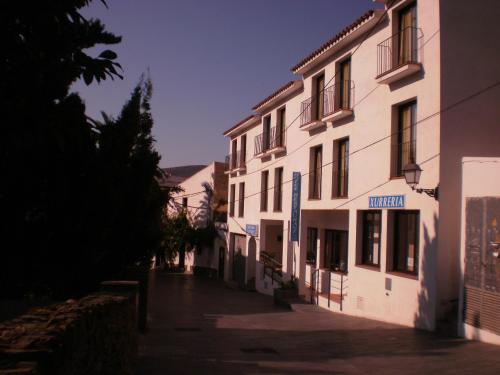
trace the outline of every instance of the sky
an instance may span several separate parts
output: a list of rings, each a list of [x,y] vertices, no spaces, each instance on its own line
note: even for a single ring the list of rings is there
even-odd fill
[[[153,85],[152,109],[156,147],[162,157],[160,167],[168,167],[195,164],[208,164],[214,160],[223,161],[229,149],[229,142],[221,133],[252,113],[251,108],[288,81],[301,78],[290,73],[290,68],[367,11],[378,6],[370,0],[136,0],[107,0],[108,10],[99,0],[94,0],[90,7],[83,9],[82,14],[89,18],[99,18],[106,26],[107,30],[123,37],[122,42],[114,46],[101,46],[89,53],[96,54],[105,49],[112,49],[119,55],[117,60],[123,67],[124,79],[107,80],[98,84],[94,82],[88,87],[81,81],[74,83],[73,90],[79,92],[86,104],[89,116],[100,120],[102,111],[114,116],[118,114],[143,73],[149,70]]]

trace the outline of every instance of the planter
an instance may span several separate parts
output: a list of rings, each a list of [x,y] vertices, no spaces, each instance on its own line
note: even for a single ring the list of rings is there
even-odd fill
[[[298,299],[298,289],[292,288],[288,289],[284,289],[278,288],[274,290],[274,302],[276,305],[283,306],[289,308],[291,308],[290,303],[293,301]]]

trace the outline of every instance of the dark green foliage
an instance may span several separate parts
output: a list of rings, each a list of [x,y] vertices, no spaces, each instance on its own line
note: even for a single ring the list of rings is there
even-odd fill
[[[90,121],[85,114],[85,106],[78,95],[69,93],[71,84],[82,77],[87,83],[120,76],[115,52],[105,49],[94,57],[83,51],[91,47],[119,43],[121,38],[107,32],[99,20],[86,20],[78,12],[89,0],[40,0],[35,2],[13,1],[3,4],[0,14],[0,39],[2,46],[0,57],[0,105],[2,115],[0,147],[0,295],[32,293],[65,296],[82,293],[90,289],[101,279],[129,264],[146,259],[159,240],[161,204],[163,199],[154,178],[159,158],[152,148],[153,140],[150,133],[152,122],[149,107],[151,84],[147,81],[138,86],[118,119],[100,124]]]

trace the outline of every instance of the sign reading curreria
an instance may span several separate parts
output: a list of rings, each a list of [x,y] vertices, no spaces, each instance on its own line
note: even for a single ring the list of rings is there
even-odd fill
[[[369,196],[369,208],[405,208],[405,195],[391,195],[389,196]]]
[[[301,184],[301,176],[300,172],[293,172],[292,185],[292,199],[291,220],[290,241],[299,241],[300,221],[300,206]]]

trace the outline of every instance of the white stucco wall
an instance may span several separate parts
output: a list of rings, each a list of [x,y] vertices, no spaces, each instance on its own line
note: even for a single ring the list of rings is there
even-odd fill
[[[461,155],[461,143],[474,143],[473,149],[480,149],[483,141],[474,141],[472,118],[465,137],[456,127],[457,119],[479,114],[468,106],[458,107],[453,118],[448,117],[446,126],[440,113],[454,96],[461,96],[460,70],[450,72],[452,53],[459,54],[458,39],[455,52],[449,52],[448,38],[458,29],[464,34],[474,27],[477,39],[485,31],[478,27],[476,17],[470,19],[476,26],[463,27],[456,24],[457,18],[444,22],[447,17],[442,15],[442,1],[417,1],[417,22],[420,32],[418,55],[423,68],[420,72],[390,85],[377,83],[377,45],[393,34],[394,16],[399,9],[411,1],[398,1],[388,10],[387,17],[359,47],[360,39],[344,47],[324,62],[304,73],[302,90],[262,113],[262,118],[270,114],[272,127],[276,124],[277,109],[286,104],[286,156],[277,155],[264,159],[253,158],[253,138],[262,132],[262,121],[245,132],[247,136],[247,172],[231,174],[229,184],[236,184],[236,200],[240,181],[245,183],[245,217],[238,217],[238,203],[235,208],[235,218],[228,220],[229,232],[244,234],[245,224],[259,224],[261,233],[257,238],[258,250],[265,247],[262,225],[271,220],[283,221],[283,268],[287,275],[294,273],[299,277],[300,292],[304,293],[310,270],[305,264],[306,252],[306,227],[314,225],[319,228],[318,251],[324,248],[323,229],[349,229],[348,257],[349,281],[343,308],[345,313],[429,329],[435,329],[437,313],[446,309],[448,301],[458,295],[459,286],[457,254],[449,248],[458,242],[459,229],[455,224],[459,215],[460,197],[448,193],[457,181],[456,166],[450,167],[450,161]],[[356,255],[359,250],[359,232],[358,213],[369,208],[368,196],[405,195],[405,210],[419,210],[419,277],[409,277],[387,269],[388,251],[392,234],[389,224],[390,209],[382,209],[380,268],[375,269],[358,265]],[[354,82],[354,116],[311,132],[299,129],[300,103],[312,96],[312,77],[324,71],[326,83],[334,77],[336,63],[355,51],[351,61],[351,78]],[[419,186],[426,188],[440,187],[440,201],[412,191],[402,178],[390,178],[391,134],[394,122],[393,107],[410,100],[417,100],[416,129],[416,161],[423,170]],[[333,142],[346,137],[350,140],[349,193],[348,199],[331,199],[333,166],[335,158]],[[273,212],[273,193],[269,192],[269,211],[260,213],[261,170],[269,170],[269,187],[274,185],[274,168],[284,167],[283,212]],[[294,170],[302,173],[300,241],[292,245],[287,241],[291,207],[291,180]],[[323,145],[322,196],[320,200],[308,200],[309,149],[317,145]],[[488,99],[489,110],[481,104],[483,120],[481,140],[490,137],[486,143],[487,153],[498,153],[498,124],[494,130],[490,127],[500,116],[492,116],[500,107],[491,100],[499,98],[496,94]],[[483,56],[480,50],[482,44],[475,44],[474,52],[479,59],[492,57],[495,44],[493,40]],[[498,56],[488,66],[489,82],[498,70]],[[331,213],[339,210],[346,212],[346,217],[339,222]],[[449,75],[443,79],[442,68],[446,63]],[[456,2],[449,2],[444,9],[449,13]],[[392,286],[386,291],[387,278]],[[443,140],[443,127],[448,139]],[[444,48],[448,51],[446,57],[442,56]],[[448,161],[441,161],[444,152]]]

